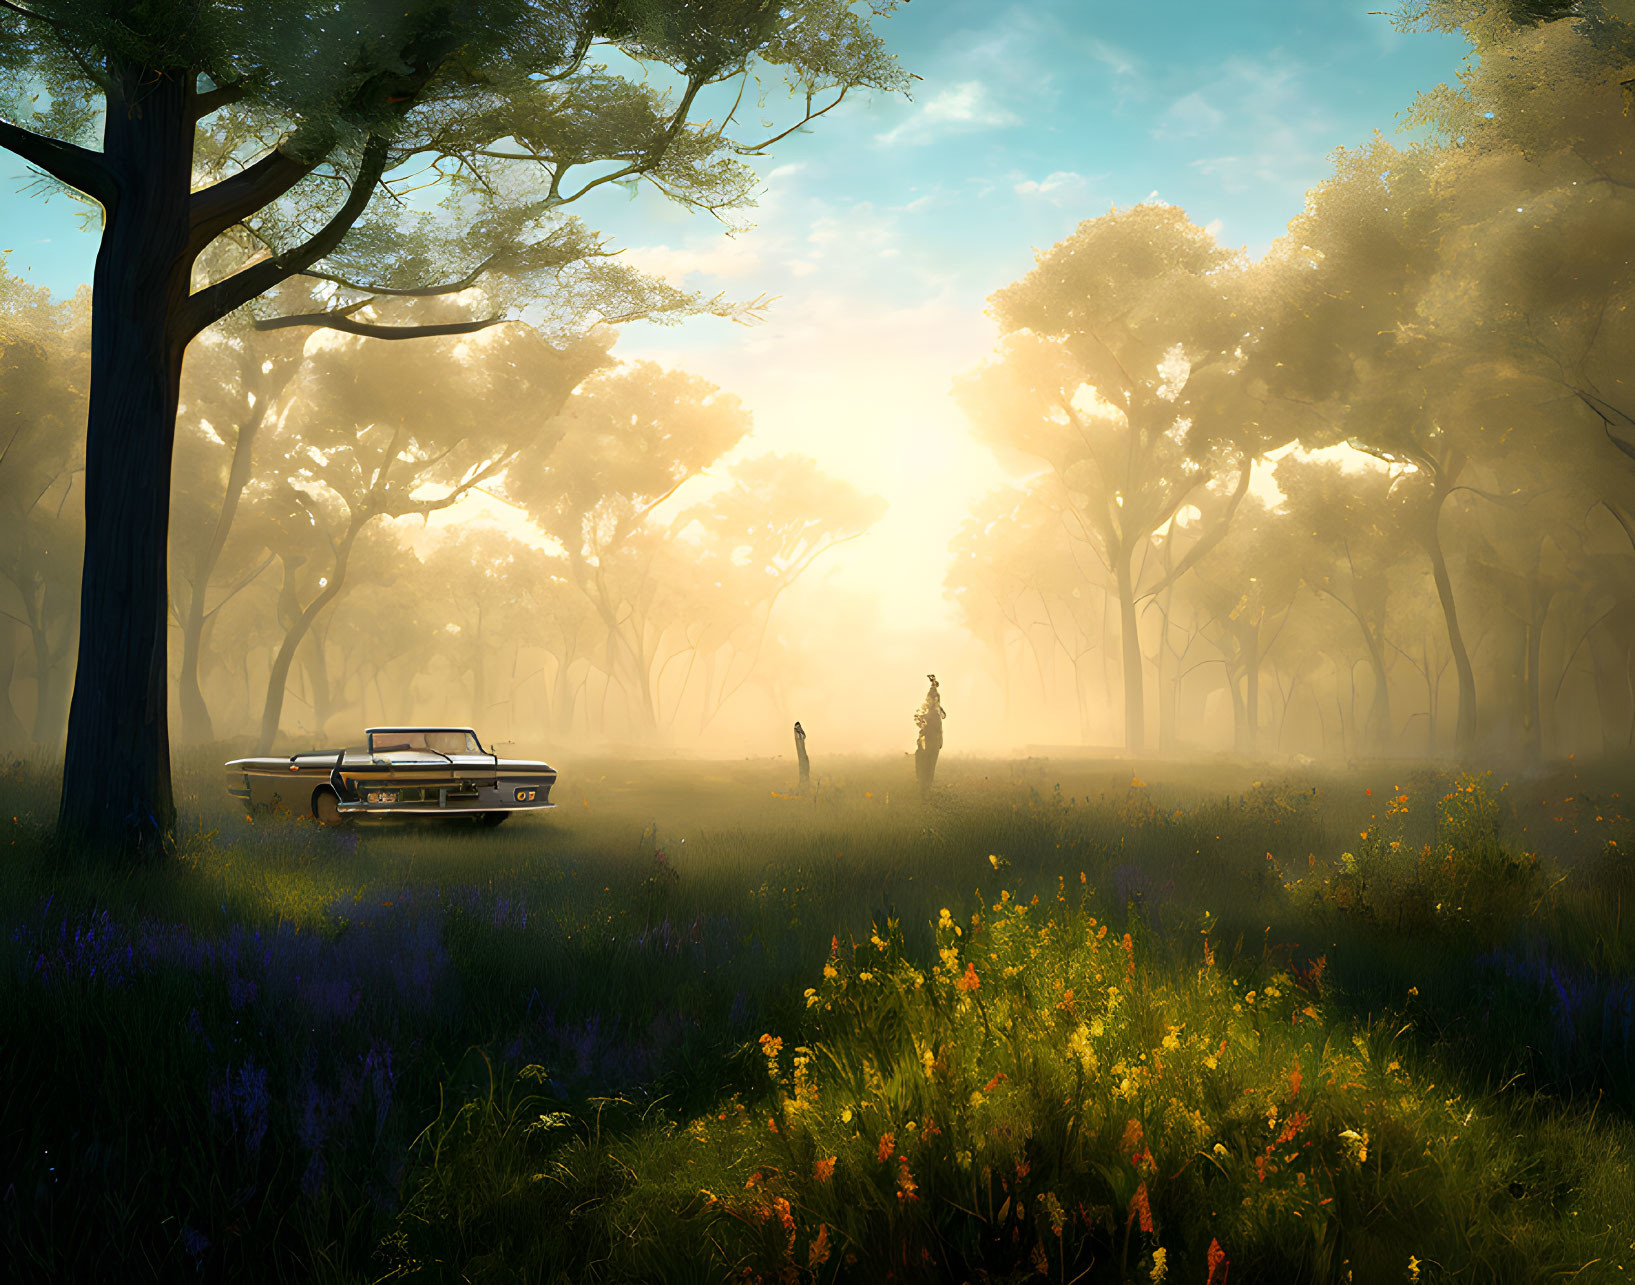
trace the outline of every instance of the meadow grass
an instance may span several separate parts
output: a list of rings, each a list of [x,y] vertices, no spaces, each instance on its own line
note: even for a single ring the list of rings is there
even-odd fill
[[[563,764],[555,813],[486,831],[450,825],[325,831],[300,818],[242,817],[220,789],[218,758],[200,754],[178,764],[184,822],[174,858],[161,869],[114,874],[53,856],[46,841],[54,790],[48,767],[15,762],[5,776],[0,1085],[0,1269],[14,1279],[516,1280],[927,1279],[1244,1280],[1621,1279],[1635,1268],[1635,1043],[1635,892],[1615,765],[1520,783],[1399,765],[1286,777],[1249,765],[943,759],[934,800],[921,804],[908,760],[832,760],[803,795],[782,762],[593,761]]]

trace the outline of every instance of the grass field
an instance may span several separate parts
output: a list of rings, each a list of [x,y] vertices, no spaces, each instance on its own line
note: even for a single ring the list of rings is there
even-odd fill
[[[1626,1280],[1635,1266],[1635,829],[1621,811],[1619,768],[1566,769],[1525,783],[1398,765],[1284,776],[1267,767],[943,758],[934,799],[920,803],[908,759],[819,762],[815,790],[800,796],[783,762],[562,763],[556,811],[489,831],[448,826],[324,831],[309,821],[235,814],[212,755],[179,764],[185,830],[166,869],[115,875],[51,858],[52,773],[15,762],[0,783],[9,843],[1,872],[0,1275],[13,1280],[652,1280],[1467,1281]]]

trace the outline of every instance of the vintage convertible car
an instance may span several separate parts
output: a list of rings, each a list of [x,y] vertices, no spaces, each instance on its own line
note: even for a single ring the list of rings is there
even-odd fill
[[[332,825],[357,816],[468,816],[496,826],[514,812],[550,808],[549,792],[558,775],[552,767],[540,761],[503,759],[485,749],[469,727],[372,727],[365,732],[365,748],[306,752],[283,757],[259,757],[234,760],[226,765],[229,793],[250,807],[280,807],[312,814],[321,824]]]

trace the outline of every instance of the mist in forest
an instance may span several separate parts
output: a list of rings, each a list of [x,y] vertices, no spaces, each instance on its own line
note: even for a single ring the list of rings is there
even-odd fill
[[[1418,137],[1341,149],[1274,245],[1258,256],[1220,244],[1199,212],[1156,201],[1094,212],[988,300],[993,351],[949,375],[943,391],[982,450],[987,488],[954,533],[889,523],[891,483],[756,441],[757,404],[686,370],[622,354],[620,333],[579,302],[476,330],[476,297],[374,302],[364,315],[432,329],[409,341],[273,326],[242,312],[211,328],[189,350],[182,389],[171,509],[169,638],[173,741],[291,749],[356,742],[364,726],[422,720],[473,726],[485,740],[543,754],[586,749],[793,757],[792,723],[802,720],[819,775],[825,753],[912,750],[926,671],[941,675],[950,753],[1100,751],[1324,759],[1453,757],[1510,763],[1627,752],[1635,742],[1635,402],[1624,377],[1635,362],[1635,164],[1623,94],[1564,23],[1530,33],[1512,52],[1554,89],[1547,118],[1518,79],[1475,67],[1460,92],[1421,100]],[[76,652],[89,298],[55,299],[7,270],[0,288],[0,747],[50,756],[61,751]],[[892,581],[906,546],[947,548],[934,612],[924,585]],[[322,284],[284,285],[258,317],[322,306]],[[877,433],[878,415],[861,389],[834,433]]]

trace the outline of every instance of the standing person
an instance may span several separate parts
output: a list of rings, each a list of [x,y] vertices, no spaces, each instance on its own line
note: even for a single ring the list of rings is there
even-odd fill
[[[810,765],[808,755],[805,747],[806,735],[798,719],[794,724],[794,732],[796,751],[799,768],[799,785],[804,789],[810,784]]]
[[[941,704],[938,682],[934,674],[928,674],[929,689],[915,717],[918,733],[915,764],[922,800],[929,799],[937,760],[943,743],[942,724],[948,714]]]

